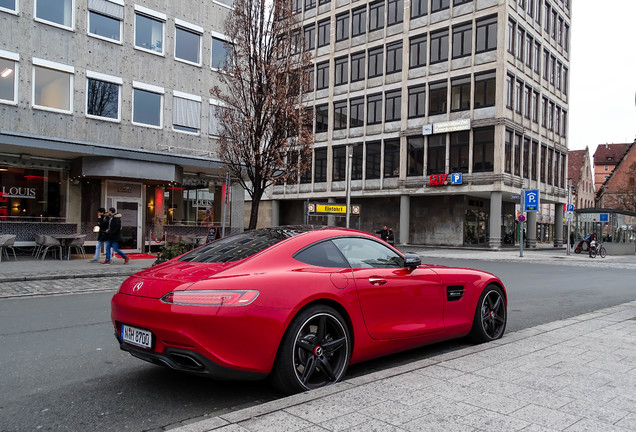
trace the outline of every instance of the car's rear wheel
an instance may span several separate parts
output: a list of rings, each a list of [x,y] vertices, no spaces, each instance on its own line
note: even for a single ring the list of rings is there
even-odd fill
[[[318,388],[338,382],[345,374],[351,354],[351,339],[349,330],[345,321],[337,311],[330,307],[322,305],[314,305],[303,311],[293,319],[283,338],[270,379],[273,385],[283,392],[290,394]]]
[[[501,338],[504,333],[507,321],[507,310],[505,298],[503,292],[500,287],[491,284],[486,287],[480,296],[476,309],[470,336],[471,340],[476,343],[489,342]]]

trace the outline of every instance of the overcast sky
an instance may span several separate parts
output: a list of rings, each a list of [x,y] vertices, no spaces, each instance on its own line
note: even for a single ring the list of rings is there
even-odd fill
[[[631,143],[636,137],[636,33],[635,29],[636,7],[636,0],[613,0],[602,2],[586,0],[572,0],[571,53],[570,63],[569,136],[569,150],[585,149],[588,145],[591,157],[599,144],[612,143]]]

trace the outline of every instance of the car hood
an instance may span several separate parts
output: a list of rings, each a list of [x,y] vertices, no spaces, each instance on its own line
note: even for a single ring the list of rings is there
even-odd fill
[[[144,297],[159,298],[168,293],[175,290],[184,290],[195,282],[209,278],[229,268],[236,266],[239,262],[219,263],[207,263],[185,262],[174,259],[160,265],[152,267],[137,273],[125,280],[120,287],[119,293]]]

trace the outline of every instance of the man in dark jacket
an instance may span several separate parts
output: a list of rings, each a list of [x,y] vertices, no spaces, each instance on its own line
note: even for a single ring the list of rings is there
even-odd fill
[[[109,221],[108,217],[107,217],[105,208],[99,208],[97,212],[98,217],[96,227],[99,229],[97,238],[97,242],[94,257],[89,262],[95,262],[99,261],[101,250],[102,245],[107,241],[107,232]]]
[[[115,207],[110,207],[109,212],[110,217],[107,230],[106,251],[106,260],[101,264],[110,264],[111,260],[111,248],[114,253],[117,253],[124,258],[124,264],[128,264],[130,258],[119,249],[118,244],[122,241],[121,232],[121,221],[122,215],[116,211]]]

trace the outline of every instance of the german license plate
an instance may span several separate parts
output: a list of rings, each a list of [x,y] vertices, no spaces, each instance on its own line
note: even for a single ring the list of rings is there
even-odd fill
[[[121,336],[123,341],[134,345],[146,348],[152,348],[152,333],[149,331],[126,325],[122,323],[121,328]]]

